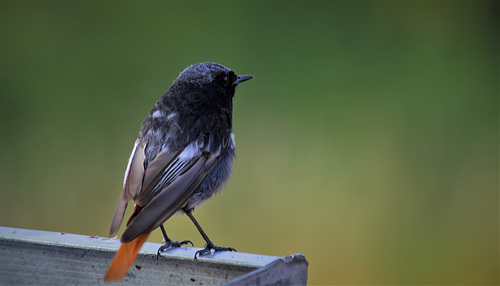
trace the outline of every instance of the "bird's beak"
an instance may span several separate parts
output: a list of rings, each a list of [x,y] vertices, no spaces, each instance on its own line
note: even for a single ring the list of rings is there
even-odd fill
[[[240,75],[242,76],[237,76],[236,82],[235,80],[233,84],[235,86],[242,82],[249,80],[255,77],[251,75]]]

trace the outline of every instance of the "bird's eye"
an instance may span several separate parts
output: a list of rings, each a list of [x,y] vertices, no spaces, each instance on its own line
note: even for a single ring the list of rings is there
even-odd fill
[[[222,81],[224,86],[228,86],[229,84],[229,80],[228,76],[225,76]]]

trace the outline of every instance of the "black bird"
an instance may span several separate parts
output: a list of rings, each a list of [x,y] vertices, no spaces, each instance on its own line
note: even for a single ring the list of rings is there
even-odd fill
[[[254,78],[250,75],[238,76],[230,69],[219,64],[206,62],[189,66],[180,74],[171,86],[156,103],[142,124],[139,137],[136,141],[125,173],[123,191],[120,197],[111,223],[110,237],[117,232],[122,222],[128,201],[133,200],[135,204],[134,211],[121,238],[122,243],[111,264],[104,278],[105,281],[119,281],[124,277],[150,233],[159,226],[162,230],[166,243],[159,251],[189,243],[191,241],[173,242],[167,235],[162,224],[176,212],[183,212],[192,220],[206,242],[204,249],[197,252],[195,258],[211,251],[236,251],[232,248],[216,246],[208,237],[194,218],[192,211],[219,190],[230,175],[233,157],[235,153],[234,138],[232,131],[232,102],[237,84]]]

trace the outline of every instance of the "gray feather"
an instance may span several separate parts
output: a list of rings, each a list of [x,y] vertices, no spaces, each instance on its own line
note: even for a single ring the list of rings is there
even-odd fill
[[[135,198],[135,202],[138,206],[142,207],[146,205],[156,194],[157,190],[152,189],[156,183],[167,170],[172,163],[177,157],[180,152],[171,153],[167,150],[163,150],[151,161],[146,170],[144,175],[143,186],[141,193]]]
[[[121,237],[121,241],[125,243],[132,240],[142,233],[147,231],[151,231],[180,209],[197,186],[193,184],[199,176],[204,167],[207,158],[204,156],[197,160],[197,161],[190,169],[180,176],[171,184],[164,189],[145,206],[131,222]]]
[[[122,242],[129,242],[145,231],[152,231],[167,219],[184,206],[206,176],[214,167],[219,160],[222,152],[226,150],[221,148],[221,145],[215,148],[209,145],[194,143],[185,147],[183,152],[169,153],[167,149],[159,153],[151,162],[145,172],[143,188],[140,194],[135,200],[136,204],[140,206],[144,206],[138,214],[132,220],[123,234],[121,238]]]
[[[142,182],[144,174],[144,168],[143,163],[145,158],[144,149],[144,145],[137,139],[130,157],[128,165],[125,174],[124,181],[123,190],[114,213],[110,229],[110,236],[113,236],[118,231],[123,219],[126,208],[129,201],[139,194],[142,186]]]

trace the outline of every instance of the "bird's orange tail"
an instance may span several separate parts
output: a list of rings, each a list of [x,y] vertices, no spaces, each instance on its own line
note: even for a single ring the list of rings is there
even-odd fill
[[[127,243],[122,243],[119,249],[115,255],[109,267],[107,272],[104,277],[104,281],[109,282],[116,282],[120,281],[126,274],[128,270],[134,261],[140,249],[147,239],[150,233],[143,233],[133,240]]]

